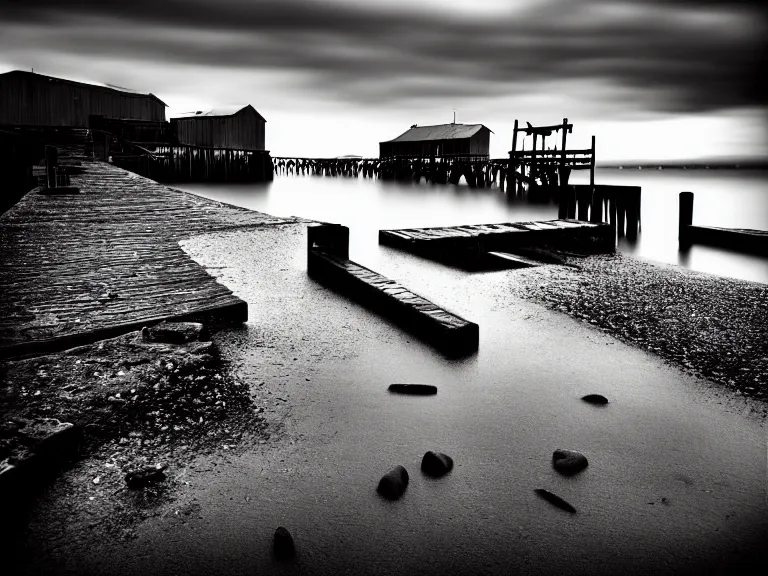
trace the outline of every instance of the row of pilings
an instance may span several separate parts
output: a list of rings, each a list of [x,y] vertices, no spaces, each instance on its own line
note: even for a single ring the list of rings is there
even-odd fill
[[[419,182],[423,180],[429,183],[442,184],[458,184],[463,177],[468,186],[472,188],[486,188],[495,183],[503,189],[506,184],[509,160],[505,159],[491,159],[471,156],[452,158],[392,158],[376,159],[354,158],[322,159],[278,157],[273,158],[273,167],[275,174],[290,175],[312,175],[317,176],[378,178],[385,180],[404,182]]]
[[[382,160],[376,159],[351,158],[333,159],[299,158],[273,157],[273,169],[275,174],[290,175],[304,175],[338,177],[351,177],[356,178],[362,175],[365,178],[379,178]]]

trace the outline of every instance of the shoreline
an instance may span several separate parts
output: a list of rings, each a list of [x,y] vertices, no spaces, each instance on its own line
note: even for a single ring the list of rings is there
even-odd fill
[[[674,366],[738,394],[764,403],[768,402],[768,320],[764,312],[768,307],[768,285],[688,270],[674,265],[646,260],[618,253],[612,255],[565,259],[578,268],[542,267],[523,271],[511,288],[516,294],[590,324],[622,341],[655,354]]]
[[[768,288],[760,284],[728,279],[617,254],[567,259],[581,269],[547,266],[507,273],[506,282],[515,295],[592,324],[613,337],[650,352],[671,363],[722,387],[727,394],[735,391],[760,403],[754,411],[766,418],[766,375],[768,371],[768,329],[759,312],[765,310]],[[250,382],[250,409],[259,410],[257,432],[226,440],[227,447],[223,448],[218,434],[203,442],[198,452],[187,447],[176,456],[177,467],[173,479],[157,497],[140,505],[126,501],[118,502],[123,509],[112,532],[116,538],[135,539],[135,528],[149,517],[163,517],[171,511],[175,502],[184,503],[183,515],[195,515],[199,505],[185,500],[185,482],[194,482],[198,472],[239,453],[251,450],[280,452],[293,449],[278,439],[283,420],[292,403],[279,394],[281,382]],[[109,450],[92,452],[56,480],[39,508],[38,526],[48,518],[47,506],[53,506],[61,513],[59,500],[67,502],[102,488],[117,486],[122,481],[120,474],[98,486],[88,484],[107,463],[120,463],[120,458],[107,461]],[[88,532],[106,520],[114,511],[112,499],[108,497],[99,513],[81,503],[66,512],[77,516],[70,519],[88,543]],[[231,342],[241,338],[239,329],[229,329],[214,337],[224,352],[238,350]],[[192,242],[210,233],[221,234],[249,227],[237,224],[233,213],[231,226],[190,233],[185,238]],[[296,221],[276,224],[275,234],[297,234],[301,224]],[[50,373],[51,381],[69,376],[54,358]],[[162,458],[164,449],[173,452],[179,444],[171,435],[166,445],[152,453]],[[242,359],[225,357],[223,362],[233,370]],[[268,430],[277,432],[272,442],[262,425],[270,421]],[[181,190],[176,191],[202,201],[220,204]],[[77,544],[75,536],[71,543],[59,542],[62,551]],[[186,466],[182,460],[197,462],[197,470]],[[220,428],[229,432],[226,417]],[[237,211],[254,212],[234,205]],[[39,358],[23,360],[34,364]],[[755,365],[756,369],[740,370]]]

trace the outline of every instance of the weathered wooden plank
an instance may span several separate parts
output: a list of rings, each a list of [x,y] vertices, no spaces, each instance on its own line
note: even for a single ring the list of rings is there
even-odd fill
[[[164,186],[104,163],[83,159],[81,163],[82,173],[71,175],[72,184],[82,190],[78,196],[47,196],[31,193],[0,217],[0,289],[0,355],[49,350],[128,329],[155,319],[184,314],[206,314],[215,318],[215,309],[222,310],[220,317],[241,322],[247,312],[244,303],[187,256],[178,245],[179,240],[195,234],[244,226],[258,226],[290,222],[193,196]],[[49,328],[40,318],[49,317],[57,318]]]
[[[311,277],[347,295],[356,301],[391,319],[396,324],[424,339],[448,356],[463,356],[477,351],[479,340],[479,329],[477,325],[443,309],[427,299],[407,289],[396,282],[347,259],[345,247],[340,247],[346,254],[340,255],[330,250],[314,246],[310,243],[308,247],[307,271]]]

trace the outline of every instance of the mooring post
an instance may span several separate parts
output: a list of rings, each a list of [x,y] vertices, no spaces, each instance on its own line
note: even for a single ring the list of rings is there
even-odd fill
[[[345,259],[349,257],[349,228],[338,224],[317,224],[308,226],[307,230],[308,252],[310,252],[314,249],[319,249]]]
[[[57,148],[54,146],[46,146],[45,149],[46,175],[46,184],[48,188],[56,188],[56,178],[57,152]]]
[[[690,227],[692,224],[694,193],[685,191],[679,194],[679,248],[684,249],[689,248],[691,243],[690,238]]]

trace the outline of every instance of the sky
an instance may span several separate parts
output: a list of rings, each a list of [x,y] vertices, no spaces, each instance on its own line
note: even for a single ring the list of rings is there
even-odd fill
[[[21,69],[77,80],[99,82],[153,93],[168,104],[168,115],[226,105],[251,104],[267,119],[266,144],[275,156],[328,157],[349,154],[377,157],[379,141],[395,138],[413,124],[427,125],[456,122],[486,124],[491,130],[491,156],[504,157],[510,149],[514,119],[538,125],[558,124],[566,117],[576,125],[568,143],[581,147],[596,135],[598,161],[695,159],[717,157],[768,158],[768,114],[766,107],[768,26],[759,1],[747,0],[207,0],[133,0],[127,3],[98,0],[0,0],[0,72]]]

